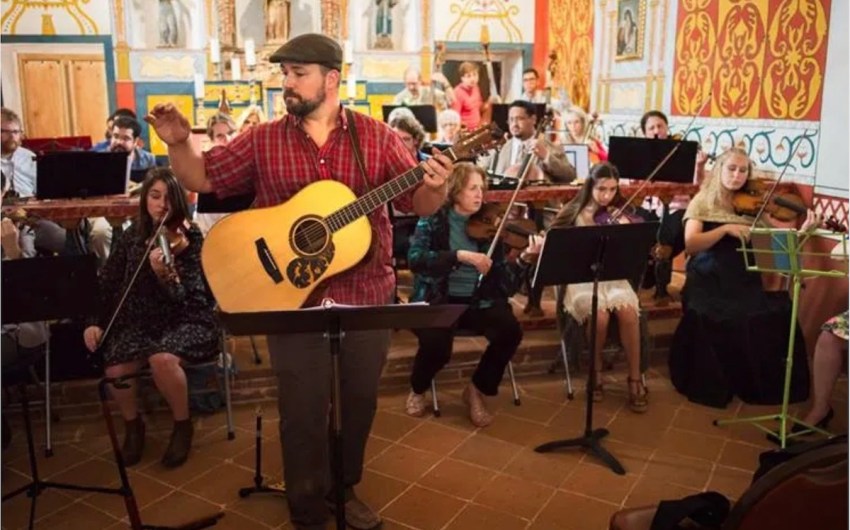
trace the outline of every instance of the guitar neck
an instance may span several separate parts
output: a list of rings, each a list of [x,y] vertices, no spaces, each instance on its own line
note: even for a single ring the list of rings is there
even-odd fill
[[[326,220],[332,232],[336,232],[359,218],[369,214],[408,191],[420,182],[424,175],[424,170],[421,165],[417,166],[388,182],[372,190],[348,205],[327,216]],[[442,152],[454,162],[457,158],[451,148]]]

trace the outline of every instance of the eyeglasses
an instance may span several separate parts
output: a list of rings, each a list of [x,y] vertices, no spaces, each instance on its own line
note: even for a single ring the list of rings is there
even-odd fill
[[[0,132],[10,134],[17,135],[22,134],[22,130],[18,129],[17,130],[13,129],[0,129]]]

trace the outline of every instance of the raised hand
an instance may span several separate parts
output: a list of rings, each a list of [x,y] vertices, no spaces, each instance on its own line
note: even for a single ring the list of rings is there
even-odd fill
[[[157,104],[143,120],[150,124],[163,142],[170,146],[185,142],[189,137],[191,133],[191,126],[187,118],[181,114],[179,110],[171,103]]]

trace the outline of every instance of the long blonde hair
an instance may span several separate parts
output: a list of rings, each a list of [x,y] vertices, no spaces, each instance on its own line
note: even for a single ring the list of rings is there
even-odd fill
[[[737,215],[734,210],[731,193],[723,187],[721,176],[726,161],[733,156],[741,156],[747,159],[748,165],[747,181],[753,177],[754,165],[747,152],[739,147],[732,147],[723,152],[716,160],[710,175],[704,182],[700,190],[692,199],[685,213],[684,220],[692,219],[711,222],[743,224],[751,224],[753,219],[748,216]]]

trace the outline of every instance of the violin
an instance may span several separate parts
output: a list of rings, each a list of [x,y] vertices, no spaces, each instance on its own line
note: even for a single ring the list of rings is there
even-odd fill
[[[644,218],[637,213],[632,206],[618,208],[612,205],[605,207],[600,207],[594,215],[593,220],[596,225],[629,224],[644,222]]]
[[[757,216],[762,209],[779,221],[788,222],[795,221],[800,216],[806,214],[807,208],[802,198],[798,194],[791,192],[776,192],[769,196],[769,200],[765,201],[774,186],[774,181],[770,179],[749,179],[745,185],[739,190],[734,192],[732,201],[736,215]]]
[[[188,248],[190,243],[186,233],[186,228],[185,223],[171,224],[166,223],[157,232],[154,237],[155,243],[163,252],[163,261],[172,270],[174,266],[174,257],[179,255]],[[152,242],[149,239],[147,243],[150,246]]]
[[[733,205],[737,215],[756,216],[763,206],[765,211],[779,221],[788,222],[796,221],[800,216],[806,215],[807,209],[801,196],[792,192],[776,192],[770,198],[766,207],[764,203],[765,197],[773,186],[773,179],[750,179],[741,190],[734,193],[733,198]],[[847,231],[847,227],[838,221],[833,215],[823,221],[824,228],[837,233],[843,233]]]
[[[469,217],[467,224],[467,235],[473,240],[490,240],[498,235],[500,240],[511,249],[523,250],[529,245],[529,236],[538,234],[536,223],[530,219],[510,219],[504,220],[504,228],[499,233],[499,226],[503,221],[506,209],[502,205],[495,203],[484,203],[478,212]]]

